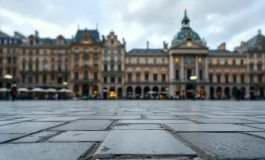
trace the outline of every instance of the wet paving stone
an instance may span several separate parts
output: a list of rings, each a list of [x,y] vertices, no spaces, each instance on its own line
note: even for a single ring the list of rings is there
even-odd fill
[[[120,124],[118,125],[113,127],[113,130],[159,130],[163,129],[160,125],[156,124]]]
[[[224,119],[218,118],[220,119],[212,118],[194,118],[191,120],[197,121],[202,123],[211,124],[242,124],[253,123],[257,123],[254,121],[247,120],[241,119]]]
[[[35,142],[43,140],[47,138],[48,137],[58,134],[58,132],[52,131],[45,131],[37,133],[36,133],[25,137],[17,140],[16,141],[12,141],[12,143],[18,143],[31,142]]]
[[[196,155],[196,153],[188,147],[171,135],[165,131],[155,130],[150,131],[150,130],[115,130],[111,131],[103,143],[99,147],[93,157],[102,158],[109,158],[115,155],[133,155],[131,156],[140,155],[160,155],[164,156],[169,155],[188,155],[186,156]]]
[[[49,141],[62,142],[72,141],[79,142],[97,141],[103,141],[109,133],[109,131],[67,131],[50,139]]]
[[[49,118],[44,118],[33,120],[36,121],[43,121],[50,122],[48,121],[53,122],[59,121],[60,123],[60,121],[64,122],[77,120],[83,117],[47,117]]]
[[[17,123],[21,121],[15,120],[8,120],[6,121],[0,121],[0,126],[3,125]]]
[[[205,150],[211,154],[217,159],[261,159],[265,157],[265,140],[247,135],[239,133],[180,133],[179,135],[181,136],[196,146],[203,150]]]
[[[263,131],[265,130],[253,128],[252,127],[248,127],[240,125],[228,124],[165,124],[168,126],[174,130],[174,131],[179,132],[233,132],[250,131]]]
[[[147,116],[146,115],[147,119],[154,120],[171,120],[178,119],[182,119],[182,118],[175,116]]]
[[[106,120],[114,120],[125,119],[134,120],[141,119],[141,116],[88,116],[80,118],[82,119],[86,119],[90,120],[88,119],[95,120],[93,119]]]
[[[246,133],[257,136],[261,137],[265,139],[265,132],[244,132]]]
[[[62,122],[22,122],[20,123],[12,124],[1,126],[0,127],[0,133],[31,133],[35,132],[52,127],[58,125],[62,124]]]
[[[265,159],[261,152],[265,149],[259,144],[264,142],[265,125],[265,101],[197,101],[153,100],[149,101],[141,100],[116,100],[62,101],[46,101],[17,101],[14,103],[4,101],[0,101],[0,160],[25,159],[33,160],[37,159],[77,159],[80,155],[86,151],[95,143],[94,148],[90,151],[93,155],[96,151],[100,157],[107,157],[107,159],[163,159],[192,160],[207,159],[206,155],[201,153],[196,154],[189,147],[193,148],[191,143],[187,143],[185,139],[180,139],[179,135],[174,136],[171,134],[184,134],[193,133],[189,138],[194,138],[193,142],[194,146],[197,140],[197,146],[211,153],[216,153],[217,159]],[[226,151],[227,148],[232,151]],[[236,156],[242,153],[242,156]],[[15,122],[14,124],[8,122]]]
[[[114,121],[106,120],[76,120],[78,121],[71,122],[67,124],[54,128],[50,129],[52,130],[63,131],[79,130],[81,131],[90,130],[104,130]]]
[[[92,147],[93,143],[87,143],[89,142],[85,143],[32,143],[14,144],[10,144],[0,145],[0,159],[3,160],[75,160],[77,159],[89,149]]]
[[[17,138],[24,136],[24,134],[0,134],[0,143],[11,140]]]
[[[247,126],[259,128],[265,130],[265,124],[245,124],[245,126]]]
[[[119,120],[118,123],[121,124],[158,124],[163,123],[161,124],[168,123],[181,123],[179,124],[183,123],[181,124],[189,123],[193,123],[193,122],[186,120]]]

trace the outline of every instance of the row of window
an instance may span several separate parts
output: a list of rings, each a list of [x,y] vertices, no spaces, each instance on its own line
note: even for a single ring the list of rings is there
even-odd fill
[[[260,58],[262,58],[263,56],[263,54],[262,53],[254,54],[249,53],[249,59]],[[265,58],[265,55],[264,57]]]
[[[58,60],[60,62],[62,62],[62,57],[59,57]],[[29,58],[29,62],[33,62],[32,58]],[[35,63],[39,62],[38,58],[36,58],[35,62],[37,62]],[[65,62],[68,62],[68,58],[65,58]],[[22,62],[26,62],[27,61],[23,58]],[[56,61],[54,60],[56,59],[52,58],[52,62]],[[44,61],[47,61],[45,58]]]
[[[32,55],[37,54],[35,55],[39,55],[40,51],[39,53],[39,49],[33,50],[29,50],[23,49],[22,52],[24,55],[27,54]],[[51,50],[51,54],[57,54],[55,53],[61,54],[66,53],[67,55],[69,51],[67,50],[61,50],[63,49],[56,50],[52,49],[54,50]],[[50,50],[42,50],[42,54],[45,55],[47,55],[49,51]]]
[[[0,39],[0,46],[2,44],[6,45],[13,44],[17,44],[20,42],[18,40],[14,39]]]
[[[140,73],[136,73],[136,82],[140,82],[141,80],[141,75]],[[149,76],[150,78],[149,74],[150,75],[149,73],[145,73],[144,76],[144,80],[146,81],[150,81]],[[155,73],[154,72],[152,81],[158,81],[158,75],[159,74]],[[132,73],[128,73],[127,75],[127,79],[129,82],[132,81]],[[165,82],[166,80],[166,74],[162,74],[161,77],[162,82]]]
[[[114,50],[110,50],[104,49],[104,54],[108,54],[108,53],[112,54],[119,53],[117,54],[122,54],[122,50],[120,49],[116,51]]]
[[[217,59],[215,64],[218,65],[220,65],[220,61],[221,60]],[[232,65],[236,65],[236,60],[234,60],[236,59],[232,60]],[[213,60],[209,60],[209,64],[212,65],[213,63],[214,65]],[[240,60],[240,65],[244,65],[244,61],[242,60]],[[228,60],[225,60],[224,65],[228,65]]]
[[[153,59],[153,63],[150,63],[149,60],[151,59],[145,58],[144,62],[146,63],[144,64],[150,64],[148,63],[153,64],[157,64],[157,59],[155,58]],[[136,64],[142,64],[140,60],[140,58],[136,58]],[[161,60],[161,64],[166,64],[165,58],[162,58]],[[128,64],[132,64],[132,58],[128,58]]]
[[[235,73],[232,77],[232,81],[233,83],[237,83],[238,82],[237,80],[237,76]],[[242,75],[240,77],[240,83],[243,83],[241,84],[245,83],[245,77],[246,76]],[[261,83],[263,82],[263,75],[258,75],[258,82]],[[229,78],[229,75],[225,75],[225,83],[229,83],[231,82]],[[217,83],[221,83],[221,75],[217,75]],[[254,78],[253,76],[249,76],[249,80],[251,84],[252,83],[254,82]],[[210,73],[209,78],[210,83],[214,82],[213,81],[213,75],[211,74]]]
[[[103,59],[104,61],[108,61],[108,59],[109,61],[108,56],[104,56]],[[113,56],[111,56],[110,59],[110,61],[115,61],[115,57]],[[123,61],[122,60],[121,56],[117,56],[117,60],[119,61]]]
[[[245,83],[245,76],[243,75],[240,76],[240,81],[241,83]],[[229,75],[225,75],[225,83],[229,83],[230,82],[229,79]],[[221,83],[221,75],[217,75],[216,80],[217,78],[217,83]],[[233,83],[237,83],[237,75],[235,75],[237,74],[233,75]],[[210,83],[214,82],[213,81],[213,75],[211,74],[210,73],[209,78]]]
[[[44,61],[43,66],[43,70],[46,71],[48,70],[48,63],[45,63]],[[29,63],[28,65],[28,69],[29,71],[33,71],[33,63]],[[63,69],[62,64],[58,64],[57,68],[58,70],[56,71],[62,71]],[[39,71],[39,63],[36,63],[35,66],[35,71]],[[22,63],[22,70],[25,71],[26,69],[26,63]],[[51,66],[51,71],[55,71],[55,66],[53,63]],[[65,64],[64,67],[65,71],[68,71],[68,64]]]
[[[105,83],[106,84],[110,82],[111,83],[116,83],[116,77],[111,76],[110,78],[109,76],[110,81],[109,79],[109,82],[108,81],[108,77],[104,76],[103,79],[103,83]],[[122,77],[117,77],[117,83],[122,83]]]
[[[84,73],[83,80],[89,80],[89,75],[88,71],[85,71]],[[79,77],[79,72],[74,72],[74,80],[80,80]],[[94,72],[93,80],[95,81],[98,80],[98,72]]]
[[[39,83],[39,74],[35,74],[34,76],[28,76],[27,79],[27,83]],[[65,77],[57,77],[56,83],[59,84],[63,84],[63,82],[67,82],[68,80],[68,76],[66,75],[63,76]],[[47,81],[48,77],[47,79],[48,76],[45,74],[43,74],[42,77],[42,83],[45,84],[49,81]],[[26,76],[23,74],[21,78],[21,82],[24,83],[26,83]],[[51,77],[51,82],[54,83],[55,81],[55,75],[53,74],[51,74],[50,79]]]
[[[104,64],[103,66],[105,73],[107,71],[115,71],[115,65],[113,64],[110,65],[110,70],[109,69],[107,64]],[[119,64],[117,66],[117,71],[122,71],[122,66],[123,65]]]
[[[16,58],[14,58],[8,57],[7,59],[7,63],[10,64],[16,64],[17,61]],[[3,60],[0,56],[0,64],[4,63],[3,62]]]
[[[262,67],[263,67],[262,63],[258,63],[257,65],[257,69],[258,71],[262,71]],[[254,71],[254,64],[252,63],[248,65],[250,66],[249,67],[250,71]]]
[[[224,72],[229,72],[231,70],[233,72],[237,72],[239,70],[235,68],[232,69],[226,68],[225,67]],[[221,72],[221,69],[220,68],[216,68],[216,72]],[[245,70],[246,69],[241,69],[241,72],[244,72]],[[212,71],[212,69],[209,70]]]
[[[85,66],[89,66],[89,62],[88,58],[85,58],[84,60],[84,64],[83,65]],[[76,57],[74,65],[77,66],[79,66],[79,59],[77,58]],[[99,60],[95,59],[93,61],[94,66],[98,66],[98,61]]]
[[[74,53],[79,54],[77,53],[81,53],[80,52],[79,48],[75,48]],[[89,53],[89,49],[88,48],[84,48],[83,52],[85,53]],[[96,53],[98,53],[98,48],[94,48],[94,53],[98,54]]]

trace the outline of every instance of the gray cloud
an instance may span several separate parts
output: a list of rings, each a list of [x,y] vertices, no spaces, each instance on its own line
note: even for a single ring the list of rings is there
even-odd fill
[[[217,45],[223,42],[232,43],[231,40],[236,39],[238,34],[244,34],[243,37],[250,38],[256,33],[248,34],[243,33],[258,27],[264,28],[265,24],[262,17],[265,13],[265,1],[261,0],[182,0],[158,0],[154,1],[150,0],[128,0],[124,1],[118,0],[105,1],[107,0],[92,1],[78,0],[74,2],[70,0],[55,1],[53,0],[40,1],[36,0],[23,0],[19,4],[17,0],[0,0],[0,8],[3,8],[13,13],[25,17],[44,21],[61,27],[66,28],[76,23],[80,23],[81,29],[85,27],[94,29],[98,22],[101,33],[106,34],[112,29],[116,32],[120,39],[127,36],[133,35],[133,39],[127,42],[129,49],[133,47],[145,46],[147,39],[151,41],[150,37],[157,35],[168,38],[155,43],[153,39],[153,44],[161,44],[155,48],[161,47],[164,40],[170,42],[174,35],[180,30],[184,9],[188,9],[188,15],[191,20],[191,25],[194,30],[207,40],[208,44],[211,48],[216,48]],[[0,20],[3,25],[8,27],[13,30],[20,30],[29,34],[29,29],[34,29],[27,24],[23,26],[17,25],[0,15]],[[230,44],[230,46],[235,46],[242,40],[238,40],[237,44]],[[132,26],[138,26],[135,30]]]

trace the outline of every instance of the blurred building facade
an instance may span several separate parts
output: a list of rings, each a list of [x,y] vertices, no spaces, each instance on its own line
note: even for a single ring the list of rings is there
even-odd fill
[[[162,48],[151,48],[148,41],[146,48],[136,48],[126,51],[126,43],[125,39],[119,40],[119,38],[113,30],[107,35],[101,37],[98,30],[78,29],[76,33],[73,37],[69,38],[59,35],[55,38],[43,38],[36,30],[34,34],[26,37],[16,31],[12,37],[0,31],[0,88],[9,88],[12,84],[16,83],[18,87],[29,88],[54,88],[56,89],[67,88],[71,89],[75,95],[85,95],[93,97],[100,96],[105,98],[116,97],[125,97],[142,98],[148,96],[177,97],[190,98],[195,96],[201,98],[231,98],[237,96],[238,92],[242,96],[250,95],[264,97],[265,87],[265,38],[259,29],[257,34],[249,40],[241,42],[240,46],[236,47],[234,51],[230,51],[226,49],[226,44],[222,43],[217,49],[209,49],[205,40],[201,39],[200,35],[192,29],[186,10],[184,16],[181,22],[182,27],[173,38],[170,44],[163,42]],[[10,78],[6,78],[8,74]]]

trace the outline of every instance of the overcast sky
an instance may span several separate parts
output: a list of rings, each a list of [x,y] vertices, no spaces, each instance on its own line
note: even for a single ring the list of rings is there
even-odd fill
[[[185,9],[187,9],[191,24],[192,29],[198,33],[201,37],[206,39],[208,45],[211,49],[215,49],[221,43],[226,42],[229,49],[233,50],[235,46],[239,45],[241,41],[245,41],[257,34],[258,29],[265,31],[265,0],[74,0],[0,0],[0,30],[12,36],[14,31],[18,31],[27,36],[34,33],[34,30],[38,30],[41,37],[55,37],[61,34],[65,37],[69,38],[76,33],[79,23],[80,29],[95,29],[97,24],[101,35],[106,35],[112,30],[117,34],[120,40],[124,37],[127,42],[127,50],[134,48],[142,48],[146,47],[146,41],[150,42],[150,48],[162,48],[163,41],[170,43],[175,34],[181,29],[181,22]]]

